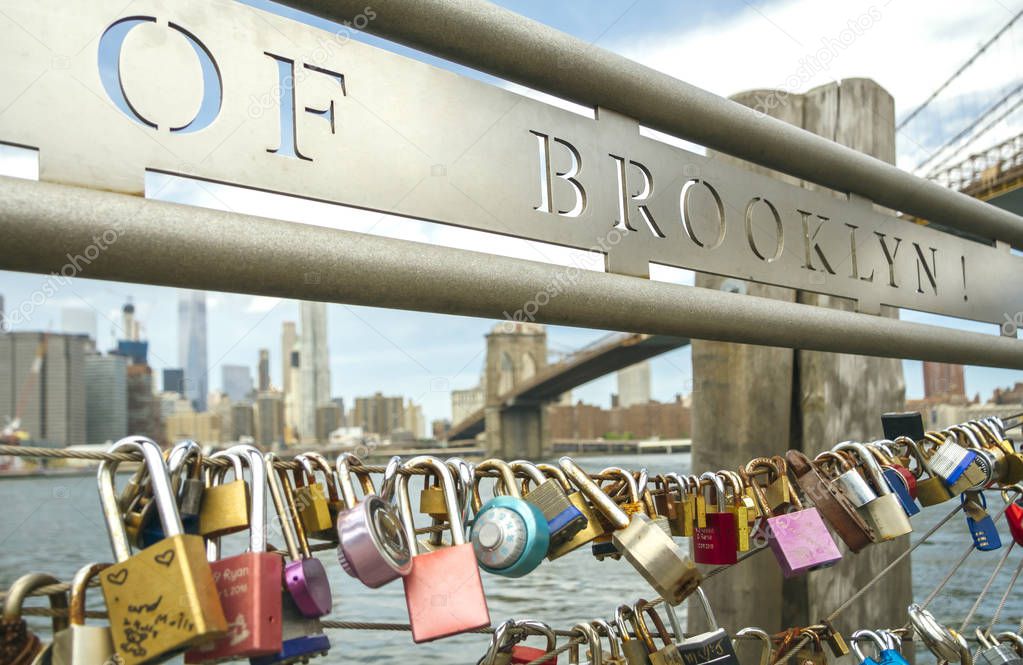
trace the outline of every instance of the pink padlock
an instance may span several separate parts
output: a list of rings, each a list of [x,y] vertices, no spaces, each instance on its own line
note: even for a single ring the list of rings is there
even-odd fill
[[[219,538],[210,539],[211,568],[228,626],[228,634],[217,641],[205,644],[185,653],[185,663],[201,663],[244,658],[277,653],[282,646],[282,601],[281,594],[282,558],[279,554],[266,552],[266,515],[265,511],[266,481],[265,463],[261,452],[252,446],[238,445],[227,450],[225,455],[241,457],[250,466],[252,492],[250,514],[250,532],[249,551],[223,559],[219,558]],[[224,455],[218,452],[214,457]]]
[[[794,577],[811,571],[829,567],[841,560],[842,554],[816,508],[804,509],[793,486],[789,483],[789,499],[781,514],[773,515],[762,487],[754,478],[750,478],[749,486],[753,488],[755,498],[763,515],[768,515],[763,526],[753,538],[760,544],[765,539],[773,552],[786,578]],[[782,474],[787,474],[783,458],[775,458],[775,463],[782,467],[777,470]],[[749,469],[751,474],[755,472],[754,467]],[[762,464],[771,464],[765,459]]]
[[[371,588],[377,588],[409,573],[413,567],[410,545],[397,512],[390,503],[377,495],[368,474],[358,475],[364,493],[362,501],[357,500],[352,482],[350,464],[361,465],[359,458],[350,453],[341,453],[336,462],[336,469],[346,510],[340,512],[337,520],[338,544],[338,559],[345,572],[358,579]],[[400,457],[394,456],[385,469],[384,486],[393,486],[393,479],[400,465]]]
[[[404,587],[413,641],[419,643],[450,636],[490,625],[490,618],[476,557],[472,545],[465,542],[465,532],[450,470],[441,460],[431,456],[415,456],[403,464],[404,468],[429,467],[437,479],[443,491],[453,544],[429,552],[413,555],[411,572],[403,578]],[[403,525],[409,542],[415,550],[417,544],[413,515],[408,488],[408,475],[403,475],[398,479],[397,492]]]

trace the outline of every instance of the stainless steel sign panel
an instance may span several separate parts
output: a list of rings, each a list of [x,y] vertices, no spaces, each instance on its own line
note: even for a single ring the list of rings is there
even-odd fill
[[[1023,260],[1003,248],[980,245],[893,218],[864,201],[803,189],[640,136],[635,121],[599,108],[595,120],[351,40],[346,29],[335,35],[236,3],[196,0],[66,3],[49,0],[27,3],[0,0],[0,141],[39,148],[41,180],[142,195],[146,169],[343,204],[600,252],[611,272],[644,276],[653,262],[856,299],[862,311],[875,311],[883,304],[996,323],[1023,309],[1023,289],[1000,286],[1023,283]],[[372,6],[358,20],[373,21]]]

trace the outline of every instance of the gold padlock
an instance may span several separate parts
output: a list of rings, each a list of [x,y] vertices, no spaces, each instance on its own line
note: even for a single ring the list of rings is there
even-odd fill
[[[570,502],[586,519],[587,525],[570,539],[558,545],[552,546],[548,552],[548,560],[552,561],[592,541],[598,537],[605,535],[606,531],[601,521],[597,518],[596,511],[579,491],[575,490],[562,470],[556,466],[539,462],[536,467],[548,477],[554,479],[561,484]]]
[[[110,619],[114,648],[124,665],[140,665],[225,635],[227,627],[202,536],[184,534],[168,472],[156,443],[143,437],[130,437],[117,442],[108,452],[141,452],[153,486],[153,493],[165,538],[132,556],[121,517],[113,479],[117,462],[103,461],[98,475],[101,505],[117,563],[103,571],[100,580]]]
[[[248,485],[244,478],[244,468],[240,456],[224,451],[213,454],[209,459],[227,459],[231,461],[232,466],[223,468],[210,467],[207,471],[207,486],[204,490],[202,503],[199,514],[199,534],[209,538],[215,538],[243,531],[249,528],[250,497]],[[223,482],[228,470],[232,470],[236,477],[230,482]]]
[[[333,525],[331,518],[329,505],[323,485],[316,480],[314,461],[306,454],[302,454],[295,457],[295,461],[302,467],[293,471],[294,485],[294,496],[299,515],[299,520],[306,533],[310,535],[330,529]]]

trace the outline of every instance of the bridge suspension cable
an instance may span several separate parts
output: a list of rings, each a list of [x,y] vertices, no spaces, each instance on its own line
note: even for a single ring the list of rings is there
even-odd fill
[[[986,42],[921,104],[900,121],[896,124],[896,131],[900,130],[921,112],[925,108],[944,90],[969,67],[1023,15],[1023,10],[1020,10],[991,38]]]

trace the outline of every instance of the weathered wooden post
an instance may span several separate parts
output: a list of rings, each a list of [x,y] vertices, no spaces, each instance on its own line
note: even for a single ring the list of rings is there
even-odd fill
[[[732,468],[758,455],[783,453],[789,447],[815,453],[845,439],[869,440],[881,436],[879,414],[903,407],[904,387],[901,364],[897,360],[693,340],[693,469]],[[720,621],[732,629],[754,625],[772,632],[787,626],[809,625],[823,618],[908,546],[907,537],[890,543],[872,546],[858,555],[849,555],[834,569],[785,582],[770,554],[764,554],[730,570],[706,588]],[[873,80],[852,79],[816,88],[802,95],[764,89],[735,95],[734,100],[881,159],[895,162],[893,98]],[[911,574],[908,560],[848,610],[835,624],[843,631],[869,626],[902,625],[911,595]],[[807,291],[744,283],[747,294],[842,309],[855,309],[853,301],[814,294],[815,284],[824,284],[831,274],[820,265],[816,271],[807,271]],[[695,278],[698,287],[721,289],[725,279],[702,273]],[[722,154],[715,157],[761,172],[768,171]],[[700,612],[689,613],[689,624],[693,629],[705,624]],[[897,310],[875,308],[872,312],[897,318]],[[831,268],[848,270],[848,257],[841,257],[840,266]],[[773,174],[790,182],[799,182],[788,176]],[[870,304],[860,303],[860,308],[870,312]]]

